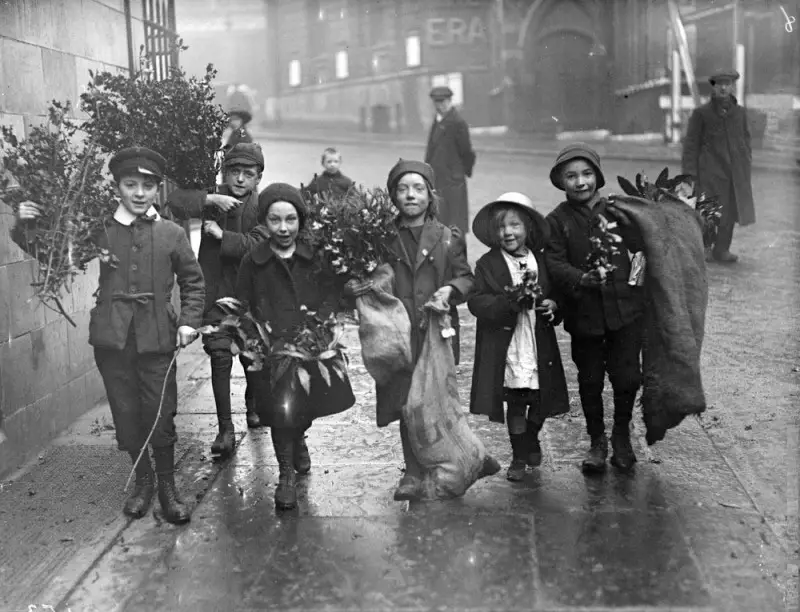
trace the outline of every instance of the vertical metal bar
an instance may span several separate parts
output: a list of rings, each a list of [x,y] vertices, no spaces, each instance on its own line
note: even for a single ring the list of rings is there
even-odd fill
[[[156,54],[157,70],[157,76],[158,80],[162,80],[164,78],[163,35],[163,30],[156,28],[155,33]],[[161,12],[161,0],[155,0],[155,17],[154,21],[159,25],[162,25]]]
[[[180,50],[177,44],[178,40],[177,24],[176,15],[175,0],[167,0],[168,8],[168,19],[167,26],[172,34],[172,43],[174,46],[172,53],[171,62],[172,67],[176,68],[180,68]]]
[[[127,46],[129,75],[134,75],[136,71],[133,34],[132,23],[131,0],[124,0],[124,8],[126,27]]]

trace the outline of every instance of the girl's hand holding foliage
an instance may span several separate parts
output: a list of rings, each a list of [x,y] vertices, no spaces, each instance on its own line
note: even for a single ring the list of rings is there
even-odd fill
[[[522,280],[519,284],[505,287],[505,292],[515,309],[520,311],[533,309],[542,300],[542,291],[538,281],[538,275],[535,270],[527,269],[523,273]]]

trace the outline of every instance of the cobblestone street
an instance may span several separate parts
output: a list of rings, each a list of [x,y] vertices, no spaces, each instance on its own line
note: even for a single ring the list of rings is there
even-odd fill
[[[635,419],[636,474],[624,477],[611,470],[597,479],[584,477],[578,466],[587,443],[567,334],[558,332],[571,398],[571,413],[546,422],[543,438],[544,464],[519,483],[505,481],[505,470],[474,485],[462,500],[408,505],[391,499],[403,463],[397,426],[376,428],[374,384],[362,365],[356,330],[350,326],[347,337],[356,405],[345,413],[316,421],[307,437],[314,468],[301,482],[299,511],[277,515],[272,501],[278,470],[267,430],[247,430],[244,419],[244,374],[238,369],[233,385],[238,447],[230,461],[213,463],[208,450],[217,428],[208,362],[198,342],[181,355],[178,427],[181,460],[178,478],[183,497],[196,501],[189,526],[177,528],[162,521],[157,512],[133,523],[122,517],[123,487],[129,468],[126,454],[116,452],[107,405],[89,412],[31,465],[0,486],[0,610],[10,612],[50,603],[58,612],[180,610],[583,610],[663,610],[776,611],[797,608],[798,520],[798,331],[800,324],[800,180],[797,173],[755,172],[756,225],[737,229],[732,249],[742,257],[736,267],[709,264],[710,297],[703,354],[703,377],[709,408],[700,418],[689,418],[654,447],[645,447],[639,413]],[[526,192],[544,214],[558,204],[560,194],[548,182],[550,159],[496,154],[479,157],[470,188],[471,213],[504,191]],[[266,168],[262,187],[271,182],[308,183],[318,168],[319,153],[334,142],[311,143],[264,141]],[[343,146],[343,172],[359,183],[383,185],[388,170],[398,158],[422,158],[423,147]],[[471,416],[470,424],[505,469],[511,454],[505,427]],[[475,335],[474,319],[462,308],[462,361],[458,374],[462,405],[468,400]],[[654,161],[608,161],[602,166],[609,183],[604,192],[615,191],[617,175],[633,178],[641,169],[654,178],[666,164]],[[468,249],[471,264],[486,250],[470,233]]]

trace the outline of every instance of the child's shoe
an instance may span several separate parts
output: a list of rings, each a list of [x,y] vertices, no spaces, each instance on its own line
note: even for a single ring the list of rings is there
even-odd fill
[[[506,473],[506,477],[509,481],[516,482],[523,480],[526,472],[526,466],[527,434],[509,434],[512,448],[512,461]]]
[[[542,461],[542,452],[540,442],[538,438],[541,428],[541,426],[537,427],[528,421],[526,433],[528,440],[527,465],[531,467],[537,467],[541,465]]]
[[[582,470],[587,473],[595,473],[604,471],[606,466],[606,460],[608,452],[608,442],[604,433],[600,435],[592,437],[591,442],[591,447],[587,452],[582,464]]]
[[[631,444],[629,432],[623,433],[612,433],[612,448],[613,452],[611,462],[616,468],[623,472],[628,472],[632,470],[637,460]]]

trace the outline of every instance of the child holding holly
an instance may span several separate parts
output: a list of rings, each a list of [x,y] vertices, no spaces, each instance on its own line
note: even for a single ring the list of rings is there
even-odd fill
[[[503,402],[507,404],[506,420],[512,449],[512,461],[507,472],[508,481],[521,481],[528,467],[541,465],[542,455],[538,436],[546,417],[568,412],[569,405],[564,371],[553,325],[559,322],[558,308],[544,258],[544,248],[548,238],[548,226],[543,216],[535,210],[530,199],[519,193],[507,193],[482,208],[474,219],[472,229],[476,238],[492,249],[476,263],[475,288],[467,307],[477,319],[477,332],[470,405],[470,412],[489,416],[490,420],[502,423],[504,419]]]

